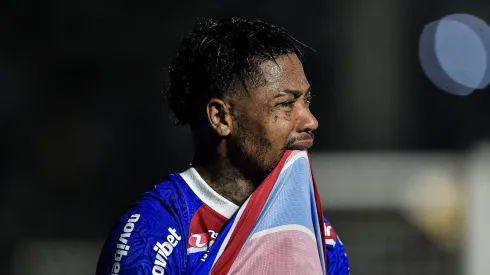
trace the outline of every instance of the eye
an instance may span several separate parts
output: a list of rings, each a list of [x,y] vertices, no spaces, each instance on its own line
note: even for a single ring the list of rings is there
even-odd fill
[[[308,107],[310,107],[313,96],[314,95],[307,95],[309,96],[305,97],[305,105]]]
[[[278,104],[280,105],[278,106],[290,108],[294,106],[292,105],[294,105],[296,101],[294,100],[291,100],[289,101],[284,102]]]

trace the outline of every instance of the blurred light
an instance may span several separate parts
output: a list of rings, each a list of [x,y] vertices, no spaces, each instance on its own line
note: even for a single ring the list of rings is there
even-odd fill
[[[490,27],[482,20],[474,16],[466,14],[453,14],[431,23],[425,26],[422,32],[419,43],[419,56],[424,72],[435,85],[451,94],[465,96],[470,94],[477,89],[484,89],[490,82],[490,50]]]
[[[418,174],[411,179],[406,186],[405,195],[405,211],[408,219],[440,247],[446,250],[453,251],[459,249],[463,242],[465,227],[465,210],[466,205],[464,188],[460,182],[456,180],[457,177],[449,170],[438,168],[434,168]]]

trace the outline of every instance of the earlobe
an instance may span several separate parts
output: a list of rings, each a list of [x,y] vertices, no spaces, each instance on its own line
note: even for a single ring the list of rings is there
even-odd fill
[[[231,119],[228,105],[224,101],[219,99],[213,98],[208,102],[207,106],[207,110],[208,120],[212,129],[220,136],[224,137],[229,135],[231,131]]]

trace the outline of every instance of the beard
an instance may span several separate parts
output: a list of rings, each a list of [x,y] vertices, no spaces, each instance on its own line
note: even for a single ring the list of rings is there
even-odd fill
[[[236,133],[231,137],[227,143],[230,161],[235,167],[239,168],[246,177],[251,179],[259,184],[271,173],[280,161],[288,146],[281,146],[276,150],[273,142],[267,138],[265,134],[248,128],[243,122],[236,121],[238,125]]]

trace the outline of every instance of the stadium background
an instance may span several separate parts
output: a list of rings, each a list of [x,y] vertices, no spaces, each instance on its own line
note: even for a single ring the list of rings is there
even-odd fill
[[[485,269],[484,247],[489,245],[490,221],[485,217],[489,162],[485,141],[490,135],[490,93],[486,89],[464,97],[451,95],[435,87],[420,68],[417,50],[419,35],[425,24],[451,13],[469,13],[490,21],[490,2],[482,0],[452,1],[433,0],[421,1],[398,0],[344,1],[305,0],[196,1],[40,1],[23,0],[1,3],[0,84],[1,157],[0,200],[0,274],[24,275],[92,274],[103,241],[117,217],[147,189],[163,180],[166,174],[184,169],[190,161],[192,151],[188,129],[173,126],[172,115],[162,97],[165,73],[180,39],[193,25],[197,16],[215,17],[236,16],[261,19],[282,26],[318,52],[308,52],[304,66],[315,95],[312,108],[320,123],[315,145],[311,152],[326,214],[338,231],[350,257],[352,274],[417,274],[421,275],[456,274],[479,275],[490,274],[490,268]]]

